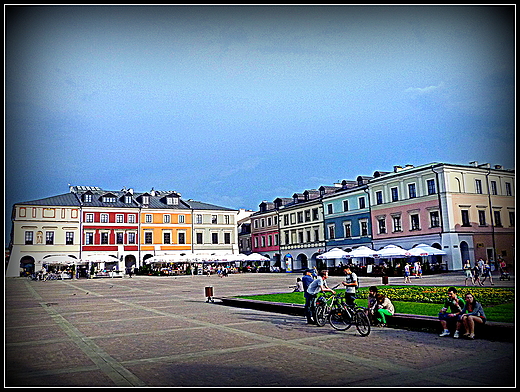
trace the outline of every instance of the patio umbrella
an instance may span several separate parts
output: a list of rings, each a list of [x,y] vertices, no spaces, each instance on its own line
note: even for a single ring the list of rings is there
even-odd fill
[[[375,251],[372,249],[366,246],[360,246],[347,253],[353,258],[360,258],[373,257],[373,255]]]
[[[52,265],[68,265],[77,263],[79,260],[73,257],[66,255],[48,255],[43,258],[42,261],[43,264]]]
[[[379,250],[374,252],[372,257],[377,258],[403,258],[408,256],[406,250],[398,246],[394,245],[388,245],[383,248]]]
[[[92,263],[113,262],[119,262],[119,260],[116,256],[104,254],[89,254],[91,255],[87,255],[82,258],[82,261],[86,261]]]
[[[245,259],[248,261],[265,261],[270,260],[269,258],[262,255],[258,253],[253,253],[249,255],[247,255]]]
[[[316,258],[321,259],[338,259],[347,258],[351,257],[349,253],[339,248],[334,248],[322,254],[317,256]]]
[[[433,247],[426,244],[420,244],[409,250],[408,249],[408,253],[412,256],[421,256],[440,255],[446,255],[447,253],[439,249]]]

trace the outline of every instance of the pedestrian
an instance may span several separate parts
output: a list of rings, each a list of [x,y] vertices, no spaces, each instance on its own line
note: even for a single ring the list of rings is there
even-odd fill
[[[481,304],[477,302],[471,293],[467,293],[465,296],[466,303],[460,313],[459,320],[458,329],[460,326],[460,324],[464,325],[465,331],[463,337],[470,339],[474,339],[475,335],[475,324],[485,324],[486,318],[484,311]],[[457,330],[455,338],[459,338]]]
[[[404,283],[411,283],[410,276],[410,267],[409,263],[406,263],[404,267]]]
[[[326,279],[328,278],[328,270],[321,270],[318,277],[314,280],[312,282],[307,288],[307,292],[310,296],[311,306],[310,306],[312,317],[316,322],[315,311],[315,305],[317,294],[321,292],[330,292],[335,295],[335,291],[329,288],[326,283]]]
[[[305,304],[304,309],[308,324],[312,324],[315,323],[313,319],[312,311],[311,306],[312,308],[312,296],[307,291],[308,288],[314,279],[313,279],[312,275],[313,269],[308,269],[304,271],[304,276],[301,278],[304,292]]]
[[[463,299],[457,296],[457,290],[453,287],[448,287],[448,298],[445,300],[444,305],[438,315],[443,331],[439,336],[441,337],[450,336],[450,332],[448,328],[448,323],[452,323],[457,321],[457,317],[460,313],[464,307],[465,303]]]
[[[386,326],[386,316],[393,316],[395,310],[394,306],[389,298],[382,294],[376,294],[376,302],[374,314],[379,326]]]
[[[293,292],[303,292],[303,284],[302,279],[298,277],[296,280],[296,286],[294,286],[294,288]]]
[[[348,266],[344,266],[343,270],[346,276],[345,281],[341,283],[346,287],[345,292],[345,301],[347,305],[355,306],[355,300],[356,288],[358,285],[358,279],[355,273],[351,271],[350,266],[346,265]]]
[[[470,279],[473,285],[475,284],[471,265],[470,260],[466,260],[465,264],[464,264],[463,268],[465,275],[465,286],[467,286],[467,280]]]
[[[476,264],[474,268],[473,267],[474,285],[477,285],[478,282],[479,287],[480,286],[484,285],[483,284],[480,279],[480,275],[481,275],[480,271],[480,267]]]
[[[489,260],[486,260],[486,261],[483,268],[483,272],[482,277],[483,275],[482,286],[485,282],[486,278],[489,278],[491,285],[494,285],[492,278],[491,267]]]

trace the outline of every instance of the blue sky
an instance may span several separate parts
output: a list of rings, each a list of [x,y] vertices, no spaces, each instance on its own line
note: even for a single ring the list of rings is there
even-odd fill
[[[234,208],[257,209],[259,203],[346,179],[392,169],[394,165],[421,164],[437,161],[466,164],[474,160],[515,168],[515,82],[514,8],[483,6],[333,6],[289,7],[103,6],[6,7],[5,92],[5,206],[8,219],[12,204],[68,192],[68,184],[97,186],[113,190],[130,187],[142,192],[154,189],[178,191],[185,197]]]

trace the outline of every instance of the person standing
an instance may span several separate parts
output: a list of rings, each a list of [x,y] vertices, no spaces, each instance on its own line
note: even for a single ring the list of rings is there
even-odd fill
[[[346,274],[345,281],[341,283],[346,287],[345,292],[345,301],[347,305],[355,306],[355,299],[356,289],[358,285],[358,279],[355,273],[351,271],[350,266],[344,266],[344,273]]]
[[[308,269],[304,271],[304,276],[302,277],[302,281],[305,301],[305,305],[304,307],[305,311],[305,315],[307,319],[307,324],[313,324],[314,322],[312,315],[312,308],[311,310],[312,302],[312,295],[307,292],[308,287],[312,283],[314,279],[313,280],[312,274],[313,270]]]
[[[492,278],[491,264],[490,263],[487,259],[483,267],[483,272],[482,277],[483,275],[482,286],[485,282],[486,278],[489,278],[491,285],[494,285]]]
[[[465,286],[467,286],[467,281],[469,278],[474,286],[475,282],[473,276],[472,269],[471,265],[470,260],[466,260],[465,264],[464,264],[463,268],[465,275]]]
[[[335,295],[335,291],[327,287],[326,282],[327,277],[328,279],[328,270],[321,270],[318,277],[314,280],[312,282],[308,287],[306,292],[310,295],[310,311],[314,321],[316,321],[315,316],[315,305],[317,294],[321,292],[330,292]]]
[[[404,283],[411,283],[410,276],[410,267],[409,263],[406,263],[404,267]]]

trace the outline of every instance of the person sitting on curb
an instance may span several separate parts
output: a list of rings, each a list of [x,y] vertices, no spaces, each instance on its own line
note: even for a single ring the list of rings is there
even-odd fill
[[[486,318],[484,311],[481,304],[475,300],[471,293],[466,293],[465,298],[466,302],[460,313],[459,317],[459,321],[457,323],[457,330],[455,331],[454,338],[459,338],[459,330],[461,325],[464,325],[465,331],[463,337],[470,339],[474,339],[475,333],[475,324],[485,324]]]
[[[441,324],[443,328],[443,332],[439,336],[441,337],[450,336],[450,332],[448,328],[448,322],[455,322],[457,318],[465,304],[464,300],[457,296],[457,290],[453,287],[449,287],[448,292],[448,297],[445,301],[444,305],[438,315]]]
[[[376,294],[376,301],[374,314],[379,326],[386,326],[386,316],[393,316],[395,312],[394,306],[388,297],[382,294]]]

